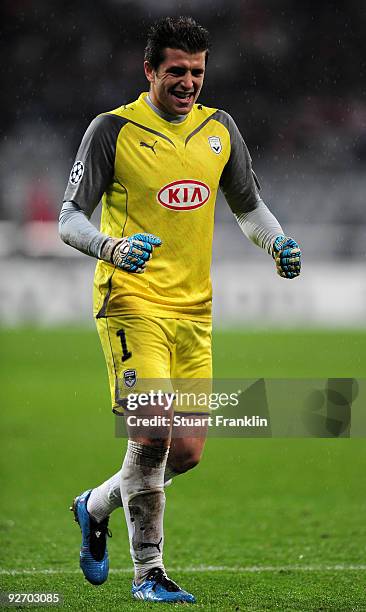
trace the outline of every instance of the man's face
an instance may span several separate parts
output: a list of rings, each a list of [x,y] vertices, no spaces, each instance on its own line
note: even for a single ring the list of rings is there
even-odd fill
[[[147,61],[143,62],[146,76],[150,83],[150,98],[154,105],[158,107],[161,111],[174,115],[185,115],[189,113],[198,97],[203,84],[205,69],[205,51],[191,54],[179,49],[165,48],[165,58],[155,71]]]

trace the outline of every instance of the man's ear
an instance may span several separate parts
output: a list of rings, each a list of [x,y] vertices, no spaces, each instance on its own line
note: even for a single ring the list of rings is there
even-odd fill
[[[156,73],[155,71],[149,62],[145,60],[144,63],[144,69],[145,75],[148,81],[152,83],[155,79],[155,75]]]

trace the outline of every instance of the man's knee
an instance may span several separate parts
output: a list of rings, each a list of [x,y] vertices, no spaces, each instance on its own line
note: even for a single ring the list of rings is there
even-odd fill
[[[187,449],[185,451],[175,455],[172,459],[168,458],[169,467],[173,469],[176,473],[183,473],[188,471],[192,469],[197,466],[200,461],[201,457],[201,452],[195,449]]]
[[[157,438],[137,436],[131,436],[130,439],[146,447],[155,448],[167,448],[169,445],[169,434],[167,433],[166,437]]]

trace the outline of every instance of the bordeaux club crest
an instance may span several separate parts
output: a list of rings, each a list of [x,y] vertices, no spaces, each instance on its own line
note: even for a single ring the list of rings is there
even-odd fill
[[[135,386],[137,381],[136,369],[128,369],[123,372],[123,377],[124,383],[126,387],[131,388]]]
[[[212,136],[208,138],[209,144],[213,152],[218,155],[219,154],[220,154],[222,150],[222,146],[221,142],[220,137],[214,136]]]

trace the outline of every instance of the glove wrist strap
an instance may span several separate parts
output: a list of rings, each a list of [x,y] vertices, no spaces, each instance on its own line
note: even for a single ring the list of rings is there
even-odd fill
[[[113,257],[116,247],[120,244],[121,240],[121,239],[108,238],[104,243],[102,246],[101,251],[100,259],[101,259],[110,263],[113,263]]]

